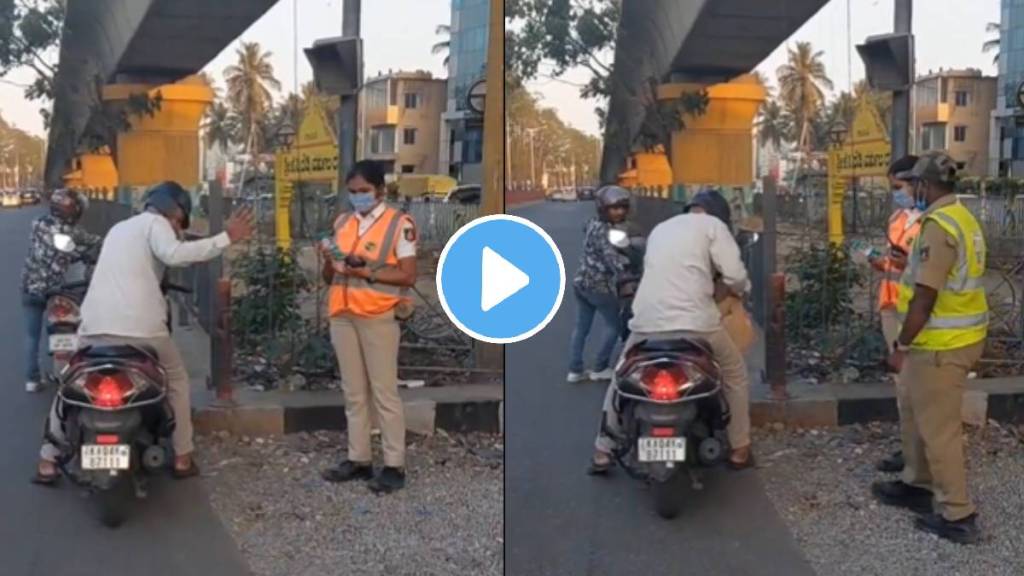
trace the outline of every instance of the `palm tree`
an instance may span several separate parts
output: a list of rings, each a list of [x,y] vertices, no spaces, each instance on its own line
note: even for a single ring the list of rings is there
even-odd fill
[[[238,117],[240,126],[245,139],[245,146],[249,152],[258,153],[264,149],[265,145],[261,127],[272,107],[273,101],[271,90],[281,90],[281,85],[274,75],[273,66],[270,61],[271,52],[264,52],[257,42],[243,42],[241,48],[237,49],[238,62],[225,69],[224,76],[227,86],[227,98],[232,110]]]
[[[991,34],[995,32],[996,36],[984,42],[982,49],[983,53],[987,53],[991,51],[995,52],[993,63],[998,64],[1000,53],[1001,28],[999,23],[993,22],[986,23],[986,33]]]
[[[793,115],[798,127],[797,145],[802,152],[808,152],[811,135],[812,122],[819,112],[825,100],[825,89],[831,90],[833,85],[826,72],[824,64],[821,59],[823,52],[814,50],[809,42],[798,42],[795,49],[788,48],[788,62],[778,68],[777,72],[780,94],[784,104]]]
[[[223,102],[216,102],[207,110],[203,125],[207,147],[218,145],[225,150],[238,139],[238,119]]]
[[[432,46],[432,54],[436,55],[442,53],[446,54],[442,63],[447,69],[450,59],[451,27],[448,25],[438,25],[435,31],[436,35],[443,37],[443,39]]]
[[[760,117],[757,124],[758,130],[759,143],[763,146],[769,143],[773,145],[776,150],[780,150],[783,142],[788,140],[788,135],[790,131],[789,120],[783,108],[777,100],[774,99],[765,101],[761,108]]]

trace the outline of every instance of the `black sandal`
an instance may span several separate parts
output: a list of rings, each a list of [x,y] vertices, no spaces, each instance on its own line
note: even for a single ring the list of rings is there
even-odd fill
[[[172,467],[172,475],[174,479],[181,480],[186,479],[200,475],[200,470],[194,460],[192,460],[189,467],[183,470],[176,467],[177,466]]]

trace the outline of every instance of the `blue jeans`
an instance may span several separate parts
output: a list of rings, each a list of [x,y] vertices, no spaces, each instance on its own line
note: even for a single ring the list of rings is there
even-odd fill
[[[601,317],[606,327],[606,333],[604,339],[600,344],[594,371],[601,371],[607,369],[610,365],[611,355],[619,337],[621,324],[620,305],[618,299],[615,295],[590,292],[575,288],[575,294],[577,302],[577,313],[576,322],[571,341],[570,372],[582,373],[584,369],[583,354],[584,348],[593,323],[595,313]]]
[[[41,297],[23,294],[22,302],[23,306],[27,336],[25,348],[24,364],[24,373],[26,381],[39,382],[41,375],[39,360],[39,348],[43,322],[46,306],[46,300]]]

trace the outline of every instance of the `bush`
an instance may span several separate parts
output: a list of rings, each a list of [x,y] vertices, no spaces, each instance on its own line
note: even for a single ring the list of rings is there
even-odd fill
[[[787,276],[796,282],[787,288],[785,311],[787,340],[808,344],[825,344],[829,333],[836,326],[847,326],[856,320],[857,313],[854,307],[854,290],[863,286],[865,282],[865,273],[852,260],[847,247],[829,244],[799,247],[790,257],[790,264],[786,269]]]
[[[299,306],[299,296],[310,288],[310,283],[303,273],[292,253],[276,247],[259,247],[235,259],[233,267],[240,286],[235,292],[232,304],[232,328],[236,346],[244,353],[253,353],[267,345],[273,346],[280,336],[290,336],[303,327]]]

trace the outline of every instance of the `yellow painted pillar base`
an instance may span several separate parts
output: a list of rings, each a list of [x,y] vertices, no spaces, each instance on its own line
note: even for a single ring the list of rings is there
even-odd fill
[[[754,179],[752,130],[755,116],[766,96],[764,88],[747,74],[729,82],[706,87],[699,84],[672,83],[658,86],[658,100],[675,100],[685,93],[707,89],[709,101],[705,114],[697,117],[685,116],[685,128],[672,136],[671,164],[674,184],[733,186],[749,187]]]
[[[153,99],[159,94],[161,101],[159,110],[151,117],[145,115],[133,117],[131,129],[118,135],[115,161],[122,186],[148,187],[167,180],[173,180],[190,189],[199,184],[201,168],[199,164],[199,123],[214,95],[211,89],[196,77],[192,76],[174,84],[159,86],[128,84],[106,86],[103,90],[104,102],[127,102],[132,95],[148,93]]]

